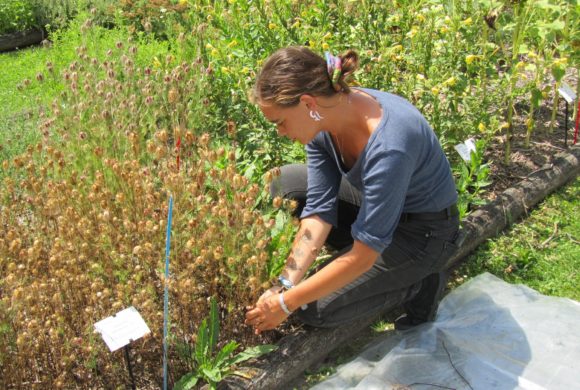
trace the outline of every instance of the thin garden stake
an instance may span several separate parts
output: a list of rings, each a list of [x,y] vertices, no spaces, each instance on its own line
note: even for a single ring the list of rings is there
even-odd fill
[[[565,128],[564,141],[564,145],[566,149],[568,147],[567,143],[568,137],[568,124],[569,106],[568,101],[566,101],[565,110],[565,123],[564,130]]]
[[[164,313],[163,336],[163,390],[167,390],[167,350],[168,316],[168,292],[169,270],[170,245],[171,229],[172,220],[173,198],[171,195],[169,199],[168,219],[167,223],[166,242],[165,271],[164,296]]]
[[[578,136],[580,121],[580,96],[578,99],[578,107],[576,115],[576,121],[575,126],[574,139],[573,144],[576,145]]]
[[[176,164],[177,170],[179,173],[180,165],[180,151],[181,141],[181,137],[179,137],[176,143]]]
[[[129,344],[127,344],[124,348],[126,362],[131,381],[132,387],[131,385],[132,390],[136,390],[136,388],[135,379],[133,374],[132,369],[129,352]]]

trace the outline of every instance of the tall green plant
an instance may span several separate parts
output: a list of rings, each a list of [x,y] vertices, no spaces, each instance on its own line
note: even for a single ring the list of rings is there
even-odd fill
[[[195,367],[193,371],[183,376],[175,385],[174,390],[185,390],[192,389],[201,380],[207,382],[212,390],[217,388],[217,384],[227,376],[235,372],[232,367],[237,364],[252,358],[256,358],[267,353],[274,351],[277,347],[273,345],[260,345],[249,348],[240,353],[234,354],[239,345],[236,341],[230,341],[218,350],[219,328],[219,320],[217,303],[216,299],[212,296],[210,306],[209,323],[207,318],[202,321],[197,336],[195,346],[188,357]]]
[[[475,142],[476,150],[471,152],[469,161],[461,163],[456,170],[456,183],[459,197],[458,206],[461,218],[468,214],[471,205],[481,205],[486,203],[481,198],[481,194],[484,188],[490,185],[489,177],[490,171],[489,163],[484,163],[484,152],[487,142],[484,138]]]

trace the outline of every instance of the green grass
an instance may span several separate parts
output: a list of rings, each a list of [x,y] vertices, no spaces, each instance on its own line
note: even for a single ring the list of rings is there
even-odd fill
[[[500,236],[484,243],[457,269],[458,283],[462,283],[484,272],[489,272],[510,283],[524,284],[546,295],[565,297],[580,301],[580,179],[576,178],[573,182],[545,199],[538,207],[531,211],[528,218],[514,225]]]

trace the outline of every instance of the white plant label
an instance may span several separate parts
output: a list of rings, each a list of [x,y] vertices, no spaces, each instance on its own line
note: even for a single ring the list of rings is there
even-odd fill
[[[115,314],[114,316],[108,317],[94,324],[94,328],[101,335],[111,352],[123,347],[131,342],[140,338],[150,333],[150,330],[138,311],[134,307],[130,307]]]
[[[469,163],[471,160],[471,152],[476,152],[476,147],[474,139],[470,138],[461,143],[460,143],[454,146],[455,149],[459,154],[464,161]]]
[[[572,103],[576,100],[576,95],[575,93],[570,86],[565,83],[562,83],[558,90],[559,94],[565,99],[567,103],[571,104]]]

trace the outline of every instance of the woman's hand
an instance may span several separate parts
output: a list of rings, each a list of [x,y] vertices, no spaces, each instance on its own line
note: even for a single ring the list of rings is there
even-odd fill
[[[282,292],[283,288],[280,286],[274,286],[270,288],[263,293],[258,300],[258,304],[261,301],[266,299],[271,296],[279,293]]]
[[[279,293],[271,291],[274,288],[271,288],[262,295],[254,307],[250,306],[246,308],[247,310],[245,324],[253,326],[255,330],[255,334],[259,334],[263,331],[273,329],[283,322],[288,316],[281,308],[279,300]],[[279,287],[276,287],[277,291],[279,291]]]

